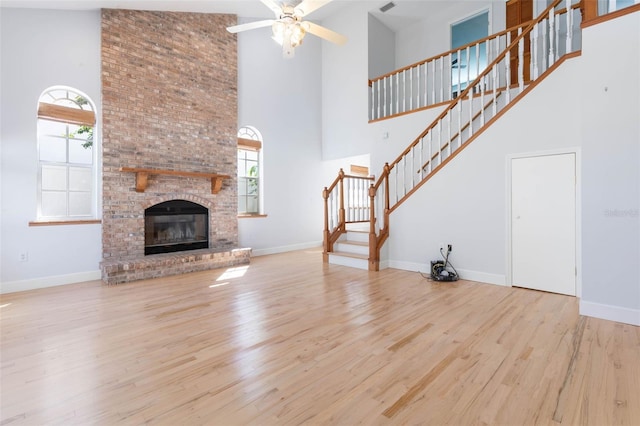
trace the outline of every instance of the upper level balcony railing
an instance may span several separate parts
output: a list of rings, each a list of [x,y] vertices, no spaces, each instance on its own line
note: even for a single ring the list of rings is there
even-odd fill
[[[473,82],[480,74],[531,22],[527,22],[471,43],[399,69],[369,81],[369,120],[374,121],[392,117],[447,103],[453,100]],[[579,27],[574,27],[572,33],[567,37],[566,19],[555,19],[555,31],[552,48],[558,56],[576,49],[581,44]],[[537,37],[527,37],[526,42],[531,45],[529,51],[533,51],[534,42],[540,45],[548,44],[550,40],[544,39],[546,32]],[[580,22],[579,4],[575,3],[571,8],[574,21]],[[556,15],[566,14],[566,8],[554,11]],[[525,70],[525,76],[533,75],[535,69]],[[567,46],[560,41],[571,39],[572,46]],[[530,60],[530,67],[540,62]]]

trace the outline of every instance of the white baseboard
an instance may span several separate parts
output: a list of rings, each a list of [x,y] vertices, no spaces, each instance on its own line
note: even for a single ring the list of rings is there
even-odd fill
[[[261,249],[252,249],[252,256],[260,256],[287,252],[315,248],[322,247],[322,241],[315,241],[313,242],[303,243],[285,246],[276,247]]]
[[[602,304],[580,300],[579,309],[580,316],[581,315],[598,318],[617,322],[640,326],[640,310],[621,307],[617,306]]]
[[[101,278],[101,273],[100,269],[95,271],[91,271],[83,272],[61,275],[22,280],[4,282],[0,283],[0,293],[3,294],[37,289],[76,283],[89,281],[100,280]]]
[[[457,269],[460,278],[467,280],[497,285],[506,286],[506,279],[504,275],[486,273],[484,272],[473,271],[461,269]],[[388,260],[388,267],[409,271],[417,272],[421,272],[428,275],[432,272],[430,272],[431,265],[429,264],[400,261]]]
[[[497,285],[504,286],[508,286],[505,275],[487,273],[483,272],[466,270],[464,269],[457,269],[459,274],[460,278],[467,280]]]

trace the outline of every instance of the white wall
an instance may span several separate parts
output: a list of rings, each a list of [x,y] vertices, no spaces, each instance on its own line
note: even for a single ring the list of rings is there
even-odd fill
[[[582,314],[602,317],[622,321],[619,315],[626,315],[626,321],[640,326],[640,77],[640,11],[630,15],[587,28],[583,31],[583,43],[581,79],[584,89],[584,100],[581,106],[583,138],[583,291],[580,309]]]
[[[7,292],[99,278],[99,264],[101,257],[101,225],[29,227],[28,222],[36,219],[36,201],[37,145],[36,114],[39,96],[47,88],[54,85],[68,85],[86,93],[98,107],[97,116],[100,117],[100,11],[74,12],[66,11],[13,9],[3,8],[1,12],[1,126],[2,167],[1,220],[1,292]],[[28,252],[28,262],[19,262],[20,253]]]
[[[374,16],[370,14],[368,16],[368,75],[369,79],[377,77],[393,71],[397,68],[395,64],[395,33],[381,22]]]
[[[270,37],[270,28],[238,33],[238,82],[239,126],[251,125],[258,129],[263,137],[264,212],[267,216],[263,218],[239,218],[239,246],[253,248],[253,254],[263,254],[321,245],[323,220],[322,215],[322,188],[326,183],[322,160],[321,129],[322,125],[321,96],[321,57],[322,41],[312,35],[307,35],[302,45],[296,49],[294,59],[282,58],[281,49]]]
[[[328,43],[323,43],[322,64],[322,149],[323,159],[328,160],[370,153],[372,144],[368,136],[368,21],[368,11],[378,3],[365,1],[351,3],[338,14],[324,20],[323,25],[346,36],[348,40],[344,46],[338,46]]]

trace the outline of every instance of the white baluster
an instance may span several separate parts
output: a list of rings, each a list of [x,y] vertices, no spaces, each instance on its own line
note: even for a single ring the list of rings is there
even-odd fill
[[[473,95],[470,90],[468,94],[469,98],[469,103],[468,101],[469,107],[469,138],[471,138],[473,134]]]
[[[553,10],[550,10],[549,15],[549,41],[548,64],[549,67],[555,63],[554,42],[555,22],[555,14]]]
[[[375,117],[375,99],[374,101],[375,92],[374,88],[375,86],[375,82],[372,82],[371,86],[370,95],[371,110],[370,111],[370,120],[373,120]]]
[[[453,110],[451,109],[450,109],[447,115],[447,156],[448,158],[451,154],[451,115]]]
[[[442,120],[441,118],[438,122],[438,164],[439,166],[442,162],[442,152],[443,148],[442,143]]]
[[[452,61],[452,53],[449,53],[447,61],[447,67],[448,79],[449,83],[448,88],[447,100],[451,100],[453,95],[453,70],[451,65]]]
[[[409,69],[409,110],[411,111],[413,108],[413,68]]]
[[[404,172],[406,173],[408,172],[410,177],[411,177],[411,188],[412,190],[415,185],[415,176],[412,172],[415,166],[415,145],[411,150],[411,163],[408,170]]]
[[[493,66],[491,70],[493,82],[492,101],[492,117],[495,117],[497,112],[497,92],[498,94],[497,76],[498,72],[497,71],[498,69],[497,64]]]
[[[380,88],[381,84],[381,80],[378,80],[377,83],[377,114],[376,118],[380,118],[381,116],[381,92]]]
[[[399,112],[400,91],[399,78],[399,73],[397,73],[396,76],[396,88],[397,92],[396,101],[396,114],[400,113]]]
[[[532,44],[533,42],[532,53],[531,59],[532,57],[533,76],[533,80],[537,80],[539,74],[538,63],[538,32],[539,30],[537,22],[532,29]]]
[[[444,58],[442,57],[438,59],[440,59],[440,102],[444,102]]]
[[[424,63],[424,107],[428,106],[428,97],[427,92],[428,94],[428,63]]]
[[[387,78],[385,78],[383,88],[384,86],[384,97],[383,112],[383,116],[386,117],[387,115]]]
[[[458,137],[458,147],[459,149],[462,143],[462,125],[461,121],[462,111],[462,103],[463,99],[461,98],[460,98],[457,105],[458,111],[458,127],[457,131]]]
[[[395,192],[396,192],[395,196],[396,204],[399,200],[399,192],[398,188],[399,180],[398,175],[399,163],[394,167],[395,173],[395,186],[394,184]]]
[[[419,168],[420,166],[419,173],[420,177],[419,180],[422,180],[424,177],[424,170],[422,166],[424,163],[424,138],[423,136],[420,140],[419,161]]]
[[[560,54],[559,50],[560,42],[560,25],[561,21],[559,17],[556,17],[555,22],[555,50],[554,63],[559,58],[559,54]]]
[[[404,113],[407,109],[407,95],[406,74],[406,70],[403,70],[402,75],[403,76],[402,83],[403,87],[402,94],[402,105],[403,111]]]
[[[548,21],[545,17],[540,23],[541,34],[542,38],[541,45],[541,74],[547,70],[547,43]]]
[[[458,62],[457,63],[458,67],[457,68],[458,72],[457,79],[458,80],[457,87],[457,96],[460,96],[462,90],[461,87],[461,73],[462,65],[461,56],[461,52],[459,49],[457,52],[457,58]]]
[[[416,108],[420,108],[420,65],[421,67],[420,63],[416,68]]]
[[[573,11],[571,8],[571,1],[567,0],[567,28],[566,49],[565,54],[572,52],[573,25],[572,21],[573,17]]]
[[[485,89],[485,83],[484,85],[485,76],[483,75],[480,80],[480,85],[481,95],[480,100],[481,126],[482,128],[485,124],[485,109],[484,105],[485,105],[484,99]]]
[[[431,89],[432,87],[431,93],[432,91],[431,98],[431,102],[432,104],[436,104],[436,98],[435,94],[436,82],[435,62],[435,60],[434,59],[432,62],[431,60],[432,68],[432,74],[431,72],[432,78],[432,84]]]
[[[511,61],[511,51],[507,49],[505,59],[505,66],[506,88],[506,104],[510,104],[510,100],[511,72],[511,67],[510,69]],[[510,31],[506,35],[506,44],[508,47],[511,43]]]
[[[469,45],[466,49],[466,68],[467,72],[466,79],[466,87],[468,87],[470,83],[470,48]],[[478,44],[475,45],[476,50],[480,49],[479,48]]]
[[[499,37],[496,37],[494,40],[495,49],[496,53],[496,58],[502,51],[500,48],[500,41]],[[491,62],[494,62],[492,61],[487,63],[487,67]],[[497,87],[494,85],[493,89],[495,90]]]
[[[358,201],[357,206],[358,204],[357,213],[357,220],[361,222],[364,218],[364,206],[365,206],[363,197],[365,184],[367,182],[363,179],[359,179],[358,182]]]
[[[521,93],[524,89],[524,37],[519,39],[518,46],[518,74],[519,92]],[[522,26],[518,30],[519,37],[522,33]]]
[[[428,134],[427,132],[428,140],[428,173],[431,173],[432,169],[432,158],[433,154],[432,137],[432,130],[434,129],[429,129]]]

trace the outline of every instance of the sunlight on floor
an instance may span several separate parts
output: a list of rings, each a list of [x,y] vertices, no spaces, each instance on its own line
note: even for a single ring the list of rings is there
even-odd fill
[[[209,288],[215,288],[224,286],[229,284],[231,283],[227,281],[227,282],[220,283],[211,285],[210,284]]]
[[[11,305],[11,303],[8,303],[0,305],[0,308],[4,308],[10,305]]]
[[[241,266],[227,269],[221,276],[216,279],[216,281],[226,281],[235,278],[240,278],[244,276],[249,268],[249,265],[245,266]],[[214,286],[209,286],[212,287]]]
[[[224,286],[232,283],[229,281],[235,278],[240,278],[244,276],[249,268],[249,264],[245,266],[241,266],[237,267],[229,268],[216,279],[216,283],[209,286],[209,288],[216,288]]]

